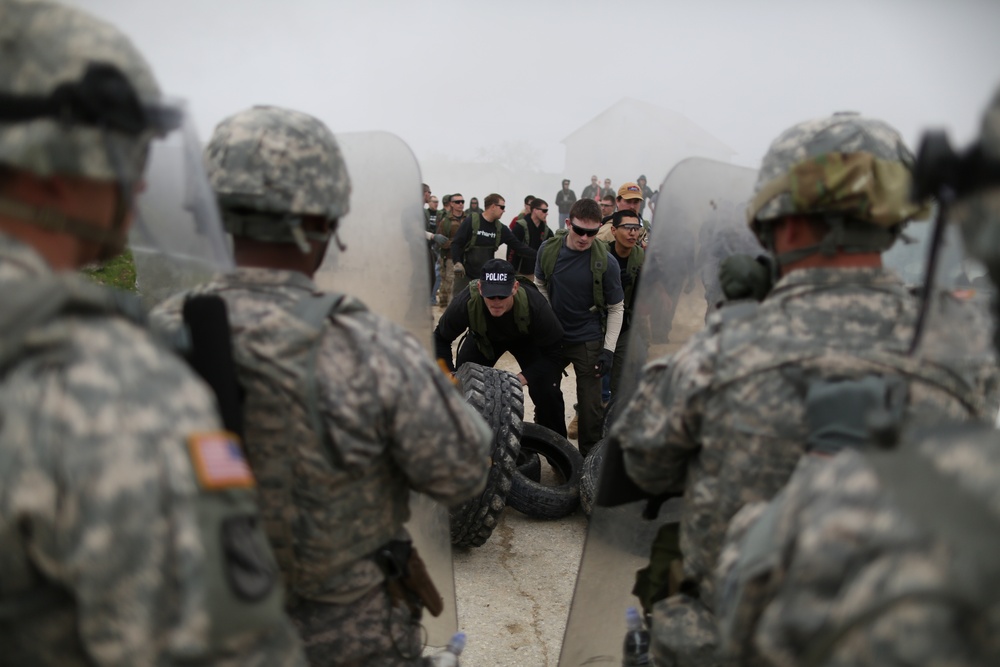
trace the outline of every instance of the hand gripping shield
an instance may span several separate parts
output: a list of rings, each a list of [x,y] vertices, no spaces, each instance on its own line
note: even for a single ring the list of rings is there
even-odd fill
[[[151,144],[144,191],[137,199],[136,218],[129,233],[129,243],[135,262],[138,288],[144,303],[150,307],[175,293],[206,281],[212,274],[233,270],[233,263],[229,245],[221,224],[216,202],[205,173],[201,145],[191,118],[182,105],[177,104],[183,115],[178,128],[163,139]]]
[[[351,211],[338,223],[337,242],[331,243],[326,257],[314,279],[322,290],[348,294],[361,300],[370,310],[390,319],[414,335],[430,350],[427,304],[429,297],[420,169],[410,148],[397,136],[383,132],[336,134],[351,180]],[[436,618],[425,613],[422,621],[427,631],[429,645],[445,647],[457,628],[457,611],[448,514],[447,509],[428,497],[414,492],[410,497],[411,517],[406,527],[444,601],[444,611]]]
[[[644,363],[672,353],[704,327],[707,302],[703,295],[717,283],[718,263],[727,253],[763,253],[745,226],[744,209],[753,192],[757,171],[702,158],[690,158],[676,165],[663,182],[652,224],[652,231],[633,304],[625,366],[618,395],[612,397],[613,417],[627,406],[638,385]],[[653,499],[636,487],[626,475],[620,448],[613,438],[606,440],[604,460],[559,661],[559,667],[587,665],[620,665],[627,607],[640,605],[632,592],[636,571],[649,564],[651,545],[662,525],[680,522],[682,503],[680,497]]]

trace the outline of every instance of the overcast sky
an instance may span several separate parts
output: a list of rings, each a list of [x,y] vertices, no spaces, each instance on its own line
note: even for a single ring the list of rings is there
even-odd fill
[[[276,104],[300,109],[322,118],[335,132],[386,130],[402,136],[421,160],[440,154],[467,159],[504,142],[526,142],[539,151],[544,171],[563,171],[562,139],[622,97],[629,96],[680,112],[738,151],[734,162],[756,167],[771,140],[791,123],[839,110],[855,110],[892,122],[913,146],[923,128],[942,125],[961,143],[975,136],[983,107],[1000,82],[1000,3],[996,0],[633,0],[628,3],[542,0],[465,1],[328,0],[72,0],[124,29],[148,57],[165,91],[189,100],[204,140],[222,117],[254,104]]]

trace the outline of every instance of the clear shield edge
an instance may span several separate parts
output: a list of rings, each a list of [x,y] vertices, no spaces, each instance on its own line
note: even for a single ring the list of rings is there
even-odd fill
[[[636,390],[644,363],[673,353],[703,328],[708,304],[704,293],[714,287],[705,284],[718,269],[715,250],[761,253],[745,222],[745,204],[753,194],[756,170],[702,158],[690,158],[673,167],[661,186],[650,239],[635,298],[633,319],[619,395],[612,398],[618,406],[625,405]],[[558,666],[621,665],[626,608],[641,605],[631,593],[636,571],[649,563],[651,545],[662,524],[680,522],[683,501],[679,498],[666,501],[655,520],[643,519],[646,500],[611,507],[595,505],[591,516],[559,660]],[[718,230],[736,230],[721,240],[727,243],[715,243]],[[737,247],[730,247],[728,236],[733,236]],[[739,247],[743,241],[752,242],[744,247]]]
[[[340,221],[337,234],[346,249],[341,251],[335,242],[330,244],[327,256],[315,277],[316,284],[323,290],[349,294],[358,298],[371,310],[391,320],[413,334],[429,352],[431,324],[428,306],[429,294],[420,168],[409,146],[398,137],[385,131],[336,134],[351,180],[351,212]],[[444,611],[437,619],[425,613],[423,623],[431,646],[445,646],[457,630],[458,622],[448,514],[446,508],[424,495],[411,493],[410,505],[411,515],[406,527],[444,601]]]
[[[229,244],[222,226],[215,198],[207,179],[202,158],[202,147],[190,115],[185,109],[179,130],[152,144],[145,177],[146,187],[137,200],[135,221],[130,231],[129,242],[135,262],[138,287],[144,303],[149,307],[177,292],[205,281],[215,273],[233,270],[234,266]]]

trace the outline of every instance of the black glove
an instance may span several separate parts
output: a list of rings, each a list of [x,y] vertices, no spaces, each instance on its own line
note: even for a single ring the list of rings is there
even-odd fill
[[[761,302],[771,290],[771,276],[772,272],[769,258],[765,256],[752,257],[748,255],[737,254],[728,257],[720,263],[719,272],[720,287],[729,301],[752,298]]]
[[[611,371],[613,360],[613,352],[605,348],[601,350],[595,370],[597,377],[602,377]]]
[[[447,243],[449,239],[445,236],[441,234],[436,234],[433,239],[434,243],[439,247],[443,246]]]

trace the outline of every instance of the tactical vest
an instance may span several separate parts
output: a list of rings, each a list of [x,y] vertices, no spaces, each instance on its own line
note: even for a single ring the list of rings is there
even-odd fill
[[[471,232],[470,237],[465,246],[465,256],[463,264],[465,265],[466,275],[471,276],[479,275],[483,265],[494,256],[501,243],[502,223],[498,220],[488,224],[493,225],[495,229],[495,236],[492,246],[476,245],[483,218],[477,213],[471,213]]]
[[[601,315],[602,330],[606,330],[607,310],[603,289],[603,281],[604,273],[608,264],[608,245],[594,241],[590,248],[591,269],[593,276],[593,298],[595,306]],[[553,273],[560,249],[565,245],[565,236],[569,233],[565,228],[555,232],[549,243],[545,243],[540,262],[544,280],[548,283]]]
[[[478,348],[483,355],[490,359],[496,359],[493,347],[487,336],[487,314],[484,299],[481,295],[479,288],[479,280],[471,280],[469,286],[470,299],[468,303],[469,329]],[[529,334],[531,320],[527,292],[520,288],[514,296],[513,312],[516,325],[519,333],[526,336]]]
[[[638,244],[634,246],[627,259],[626,268],[626,274],[632,278],[627,287],[624,287],[624,302],[626,311],[630,312],[632,299],[637,278],[644,261],[644,251]],[[608,242],[608,246],[609,250],[614,246],[614,240]]]
[[[517,226],[521,227],[524,232],[524,240],[525,244],[529,244],[529,240],[530,236],[527,219],[523,214],[514,221]],[[554,234],[547,224],[543,223],[540,238],[540,244],[551,238]],[[515,256],[515,252],[510,250],[507,257],[507,261],[514,264]],[[516,268],[520,264],[515,264]]]
[[[289,592],[307,599],[322,594],[339,583],[338,577],[355,561],[370,555],[396,535],[408,512],[408,487],[386,453],[361,471],[346,466],[321,417],[317,377],[317,359],[327,327],[337,327],[340,317],[366,311],[362,303],[344,295],[327,294],[302,298],[280,316],[264,322],[234,323],[234,355],[240,380],[244,387],[265,385],[270,391],[247,391],[244,411],[247,455],[258,484],[263,524]]]
[[[724,309],[710,319],[709,331],[718,341],[718,352],[704,410],[700,439],[699,468],[689,474],[688,488],[698,484],[716,491],[690,502],[684,530],[706,521],[705,541],[695,553],[685,548],[684,575],[702,586],[701,594],[713,599],[711,573],[721,547],[722,534],[715,524],[727,520],[747,501],[771,498],[786,484],[805,446],[806,426],[804,419],[768,418],[771,412],[786,410],[804,413],[806,389],[818,379],[833,378],[855,379],[868,375],[895,375],[913,387],[933,388],[974,416],[982,410],[975,383],[958,371],[934,360],[909,356],[911,317],[916,317],[912,300],[902,285],[877,289],[889,305],[879,306],[897,315],[880,314],[869,328],[855,330],[846,322],[817,308],[812,316],[830,318],[824,337],[803,338],[792,322],[782,321],[782,326],[774,326],[772,320],[783,314],[797,296],[772,296],[759,307],[751,303]],[[739,461],[750,455],[753,447],[754,486],[738,494],[726,491],[746,478]],[[823,291],[823,298],[835,299],[842,287],[854,291],[855,285],[831,286]],[[748,391],[760,396],[760,402],[743,400]]]
[[[437,232],[449,238],[449,241],[453,236],[453,219],[450,213],[444,212],[439,218],[437,222]]]

